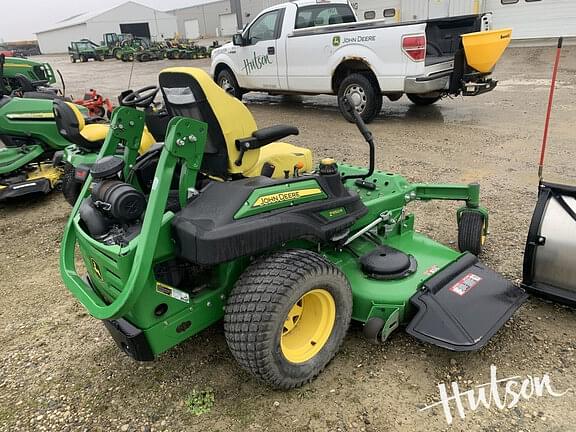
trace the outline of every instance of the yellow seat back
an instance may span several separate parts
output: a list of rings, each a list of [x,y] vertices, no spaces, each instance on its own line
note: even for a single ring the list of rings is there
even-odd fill
[[[186,67],[175,67],[164,69],[160,75],[160,83],[168,111],[172,115],[183,115],[179,107],[186,107],[185,101],[180,105],[178,99],[184,101],[184,95],[176,95],[174,91],[188,87],[192,93],[187,95],[191,104],[202,103],[202,97],[207,103],[207,107],[200,107],[200,118],[196,118],[208,123],[209,140],[218,140],[220,136],[225,142],[228,161],[228,173],[239,174],[252,170],[260,159],[260,149],[255,149],[245,152],[241,166],[236,166],[234,162],[239,154],[235,144],[236,139],[250,137],[257,128],[256,122],[247,107],[240,101],[230,95],[217,85],[206,72],[198,68]],[[212,144],[218,146],[217,141]],[[207,110],[211,110],[212,116]]]
[[[71,109],[74,114],[76,118],[78,123],[78,127],[79,131],[83,131],[81,130],[84,129],[85,125],[85,121],[84,117],[78,107],[78,106],[71,102],[66,102],[66,105]]]

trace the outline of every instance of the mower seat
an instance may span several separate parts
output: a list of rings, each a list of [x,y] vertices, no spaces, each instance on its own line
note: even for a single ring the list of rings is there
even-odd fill
[[[308,149],[276,141],[288,135],[298,133],[297,129],[283,126],[258,130],[253,116],[243,103],[230,95],[216,84],[207,73],[200,69],[188,67],[175,67],[166,69],[160,73],[159,82],[164,98],[165,106],[170,116],[182,116],[201,120],[208,124],[208,136],[205,148],[202,171],[210,175],[226,178],[232,175],[240,175],[244,177],[252,177],[260,175],[264,167],[275,166],[271,177],[278,178],[293,175],[296,166],[302,172],[311,171],[313,167],[312,152]],[[250,147],[241,152],[242,147],[246,142],[250,142]]]
[[[88,151],[96,151],[100,149],[105,139],[109,129],[109,125],[101,123],[92,123],[88,124],[78,107],[73,103],[55,99],[53,103],[54,116],[59,133],[69,141]],[[145,129],[141,140],[140,153],[144,153],[155,141],[151,134]]]
[[[302,238],[315,239],[319,241],[328,241],[338,239],[361,217],[367,213],[367,209],[356,192],[352,192],[343,186],[339,178],[334,181],[322,175],[316,176],[312,175],[289,179],[277,180],[262,176],[237,180],[229,182],[211,182],[183,209],[176,214],[172,222],[172,226],[178,256],[192,263],[202,265],[214,265],[237,258],[261,253],[278,246],[285,242]],[[278,206],[276,201],[255,201],[250,210],[246,211],[246,203],[269,190],[272,195],[283,185],[289,185],[288,189],[294,194],[303,193],[316,194],[317,199],[295,205]],[[345,208],[341,216],[336,218],[325,217],[326,211],[335,208]]]

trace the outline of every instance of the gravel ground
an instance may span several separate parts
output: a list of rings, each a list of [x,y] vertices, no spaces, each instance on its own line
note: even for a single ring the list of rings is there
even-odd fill
[[[59,240],[70,208],[56,192],[48,196],[0,203],[0,345],[0,431],[344,431],[576,431],[575,392],[556,398],[549,396],[522,401],[513,409],[480,408],[448,426],[440,407],[422,412],[418,409],[439,399],[437,384],[458,381],[463,390],[488,381],[491,363],[498,367],[498,377],[549,375],[557,392],[576,388],[576,321],[574,311],[531,299],[480,353],[455,354],[419,343],[400,331],[381,347],[367,343],[356,326],[351,329],[338,356],[317,380],[301,389],[285,392],[269,390],[238,368],[227,349],[221,326],[210,328],[162,356],[154,363],[136,363],[119,352],[101,324],[89,316],[65,289],[58,274]],[[483,203],[491,212],[491,236],[481,259],[513,281],[520,280],[524,242],[536,195],[536,166],[554,49],[520,48],[508,50],[495,75],[502,80],[497,90],[477,98],[446,100],[427,108],[412,107],[405,98],[386,105],[371,127],[377,140],[377,166],[405,174],[411,182],[481,182]],[[356,129],[342,119],[332,97],[286,98],[255,94],[245,98],[261,127],[283,122],[299,126],[301,134],[290,141],[312,148],[317,159],[325,155],[356,164],[367,164],[367,149]],[[576,48],[564,50],[554,113],[546,172],[547,179],[574,181],[575,140]],[[131,65],[111,60],[102,63],[70,64],[66,57],[46,58],[66,76],[68,93],[78,96],[93,85],[106,96],[117,95],[128,83]],[[455,205],[443,203],[414,204],[418,228],[444,244],[456,244]],[[174,63],[166,61],[134,65],[132,85],[135,89],[155,82],[158,71]],[[185,404],[192,391],[212,390],[215,402],[210,412],[196,417]],[[207,60],[175,64],[208,66]]]

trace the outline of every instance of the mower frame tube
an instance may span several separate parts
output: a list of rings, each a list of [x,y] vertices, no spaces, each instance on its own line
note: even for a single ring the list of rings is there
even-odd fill
[[[88,310],[96,318],[105,320],[119,318],[127,314],[140,296],[147,283],[155,254],[157,242],[162,227],[168,227],[167,222],[173,216],[170,212],[163,216],[172,177],[178,158],[184,158],[188,169],[195,172],[183,176],[188,181],[194,180],[202,158],[207,129],[203,123],[191,119],[175,118],[171,120],[165,147],[166,151],[162,152],[156,172],[153,191],[150,195],[140,234],[137,239],[130,243],[127,249],[133,248],[133,259],[129,276],[119,295],[110,304],[106,304],[103,298],[77,274],[74,263],[74,248],[78,239],[76,231],[80,230],[78,212],[82,199],[78,200],[74,207],[64,235],[60,262],[64,281],[72,293]],[[113,113],[111,128],[98,158],[115,154],[119,143],[123,142],[127,151],[135,152],[133,159],[135,160],[144,124],[143,114],[134,109],[122,107]],[[120,246],[105,246],[86,236],[82,237],[98,249],[110,249],[115,255],[120,255]],[[196,142],[191,146],[182,146],[182,138],[196,136]],[[91,177],[86,182],[81,193],[82,198],[87,195]],[[127,160],[125,170],[129,170],[130,163]],[[125,155],[125,159],[131,159],[130,155]],[[129,121],[124,117],[132,117]]]

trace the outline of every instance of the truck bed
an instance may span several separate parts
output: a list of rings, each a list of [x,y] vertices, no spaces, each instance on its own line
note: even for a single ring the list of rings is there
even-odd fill
[[[455,54],[461,43],[461,34],[476,32],[481,30],[481,15],[468,15],[464,16],[427,20],[426,32],[427,46],[425,62],[426,66],[437,64],[453,60]]]

